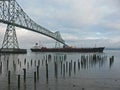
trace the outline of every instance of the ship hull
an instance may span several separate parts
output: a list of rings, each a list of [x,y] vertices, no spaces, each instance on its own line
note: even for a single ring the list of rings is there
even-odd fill
[[[86,53],[95,52],[99,52],[99,53],[103,52],[104,48],[105,47],[97,47],[93,48],[43,48],[39,49],[31,48],[31,51],[34,52],[77,52]]]

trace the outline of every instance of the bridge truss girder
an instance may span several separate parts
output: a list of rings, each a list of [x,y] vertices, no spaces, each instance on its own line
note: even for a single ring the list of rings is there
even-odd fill
[[[15,26],[13,25],[8,24],[7,27],[4,38],[2,46],[2,50],[4,48],[13,48],[13,49],[17,48],[18,50],[19,47],[17,38],[15,28]],[[15,19],[14,15],[15,17],[15,1],[13,0],[9,0],[7,4],[6,4],[4,0],[2,4],[3,6],[8,5],[8,8],[9,6],[7,13],[8,11],[8,18],[7,16],[8,20],[9,21],[13,23],[14,23]],[[2,8],[3,12],[4,13],[5,13],[5,7]],[[4,18],[6,18],[4,14],[3,19]]]
[[[13,26],[13,31],[15,30],[15,26],[18,27],[30,30],[31,31],[33,31],[47,36],[54,39],[59,42],[65,45],[66,45],[64,40],[62,38],[59,32],[56,32],[54,33],[43,27],[34,22],[23,10],[15,0],[0,0],[0,22],[3,23],[8,24],[8,27],[11,26]],[[17,42],[15,42],[16,44],[14,47],[19,47],[17,44],[19,43]],[[7,28],[6,33],[7,31],[9,28]],[[5,36],[4,39],[5,41]],[[17,36],[16,39],[17,41]]]

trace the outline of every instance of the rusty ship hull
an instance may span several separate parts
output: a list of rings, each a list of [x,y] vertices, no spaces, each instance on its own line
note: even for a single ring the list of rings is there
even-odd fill
[[[39,48],[41,49],[35,48],[31,48],[31,51],[34,52],[76,52],[86,53],[90,53],[94,52],[92,53],[97,52],[102,53],[104,49],[104,47],[96,47],[92,48]]]

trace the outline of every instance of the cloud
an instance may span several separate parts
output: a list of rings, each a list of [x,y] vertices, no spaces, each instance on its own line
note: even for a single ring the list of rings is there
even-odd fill
[[[104,24],[105,26],[111,28],[115,30],[120,31],[120,21],[118,22],[108,22]]]
[[[120,31],[120,14],[119,9],[120,11],[119,4],[119,0],[72,0],[30,0],[32,1],[26,0],[17,0],[17,1],[26,13],[36,22],[42,26],[54,32],[56,31],[60,31],[64,40],[68,43],[74,46],[75,44],[76,46],[78,45],[74,43],[86,44],[83,46],[94,46],[96,41],[99,41],[99,45],[104,46],[104,45],[109,46],[113,45],[114,46],[120,46],[119,42],[120,38],[119,36],[120,32],[119,29]],[[46,43],[49,43],[48,46],[52,45],[51,43],[55,41],[45,36],[32,32],[28,31],[23,29],[17,28],[17,33],[18,39],[20,43],[20,46],[24,47],[31,47],[34,43],[39,41],[39,40]],[[4,32],[0,30],[0,34],[3,39],[3,34],[5,31],[5,30],[6,25],[4,28]],[[21,44],[24,43],[24,45]],[[117,45],[114,44],[116,43]]]
[[[32,16],[33,19],[40,24],[41,24],[49,28],[54,27],[52,26],[57,27],[59,25],[61,25],[65,27],[69,27],[70,26],[75,28],[77,27],[79,28],[83,26],[83,25],[86,26],[99,24],[100,22],[111,14],[115,12],[116,12],[116,7],[110,4],[113,2],[110,0],[102,0],[98,1],[94,0],[49,0],[51,1],[45,0],[35,0],[36,3],[31,2],[33,1],[27,3],[27,1],[25,4],[29,4],[25,6],[24,4],[22,5],[25,7],[25,11],[31,16]],[[31,7],[29,6],[30,4],[31,6]],[[52,23],[54,24],[50,24],[51,23]]]
[[[101,5],[99,6],[95,5],[99,3],[101,3],[105,4],[104,3],[100,1],[96,2],[96,0],[88,0],[90,1],[86,0],[56,0],[46,1],[46,0],[43,2],[44,1],[39,1],[39,2],[36,0],[36,3],[38,4],[32,4],[32,1],[27,4],[33,5],[31,7],[27,6],[29,7],[26,6],[27,9],[25,9],[30,15],[35,16],[33,15],[40,16],[36,18],[39,18],[44,16],[44,18],[50,19],[50,17],[53,21],[57,19],[58,20],[60,20],[60,22],[64,22],[65,21],[69,22],[70,20],[71,24],[77,25],[75,24],[79,25],[82,24],[82,25],[86,24],[85,25],[93,24],[97,24],[95,23],[101,19],[101,18],[110,13],[114,11],[108,7],[110,6]]]

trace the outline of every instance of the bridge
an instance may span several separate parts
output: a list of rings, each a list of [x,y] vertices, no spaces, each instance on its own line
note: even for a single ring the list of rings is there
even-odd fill
[[[67,45],[63,39],[62,38],[59,32],[60,31],[55,32],[51,32],[51,31],[43,27],[32,20],[24,11],[16,1],[17,0],[0,0],[0,23],[2,23],[7,24],[7,28],[4,36],[4,40],[3,41],[1,50],[5,51],[9,51],[8,52],[12,50],[14,52],[16,50],[20,49],[18,43],[15,27],[18,27],[22,28],[35,32],[39,33],[54,39],[55,40],[63,44],[63,45]]]

